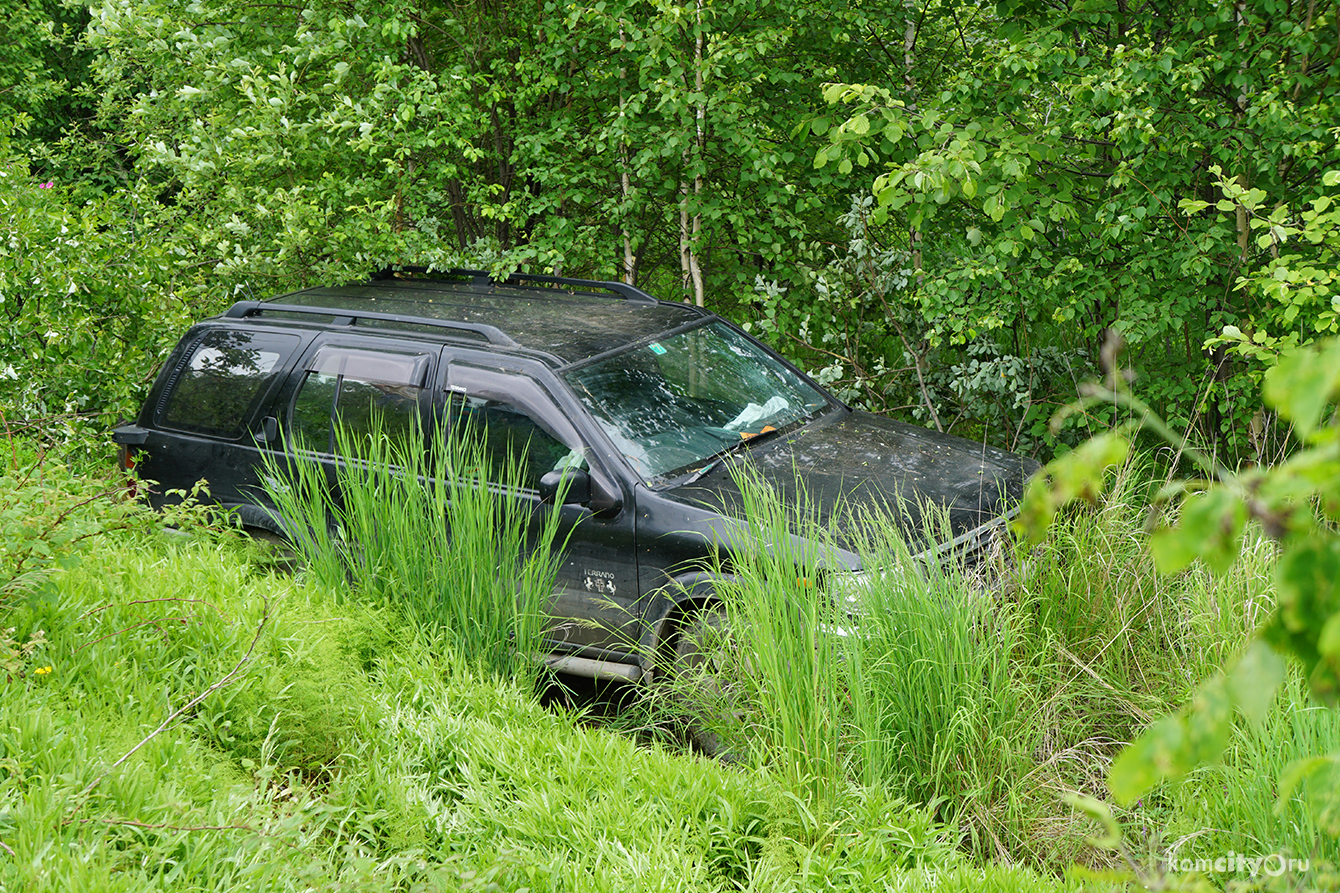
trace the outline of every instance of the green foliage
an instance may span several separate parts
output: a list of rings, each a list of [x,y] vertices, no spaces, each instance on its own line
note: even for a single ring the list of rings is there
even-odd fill
[[[1331,188],[1293,208],[1285,201],[1272,202],[1262,189],[1249,189],[1230,179],[1216,166],[1211,169],[1225,198],[1216,203],[1242,209],[1249,218],[1257,249],[1270,252],[1262,266],[1237,279],[1238,290],[1264,298],[1262,309],[1238,325],[1229,325],[1209,344],[1231,344],[1237,352],[1262,364],[1267,369],[1291,348],[1311,343],[1316,337],[1340,333],[1340,223],[1340,206],[1333,188],[1340,184],[1340,170],[1327,170],[1321,177],[1322,186]],[[1183,200],[1180,207],[1189,213],[1201,213],[1209,207],[1209,202]]]
[[[22,461],[15,452],[0,468],[0,612],[18,597],[37,591],[53,570],[78,564],[81,545],[88,539],[110,529],[147,526],[154,522],[142,507],[132,501],[122,484],[74,477],[65,468],[40,454],[34,460]]]
[[[1150,717],[1171,707],[1247,639],[1262,608],[1255,603],[1270,571],[1253,560],[1225,579],[1200,574],[1164,589],[1140,546],[1137,474],[1127,469],[1114,496],[1095,492],[1093,513],[1065,518],[991,589],[983,589],[981,577],[910,555],[894,518],[873,516],[855,519],[864,574],[845,574],[832,560],[830,534],[808,521],[803,503],[787,506],[744,471],[740,482],[757,548],[733,550],[728,578],[718,588],[729,620],[724,652],[711,661],[720,697],[702,699],[703,719],[735,758],[774,766],[799,797],[817,805],[841,803],[847,786],[878,787],[935,807],[969,851],[1056,866],[1082,856],[1079,813],[1062,799],[1067,791],[1100,794],[1111,742],[1126,739]],[[1251,803],[1268,814],[1272,795]]]
[[[1025,346],[987,333],[958,346],[931,337],[925,319],[909,303],[918,286],[911,252],[900,245],[903,237],[892,224],[876,225],[874,200],[868,193],[853,197],[849,211],[838,218],[846,236],[844,245],[828,247],[826,263],[819,265],[805,256],[795,262],[785,281],[756,277],[754,301],[761,315],[744,327],[797,359],[813,377],[847,403],[870,411],[901,413],[925,425],[997,443],[1025,452],[1047,451],[1075,443],[1090,421],[1055,432],[1047,424],[1055,408],[1068,400],[1076,376],[1089,368],[1083,351],[1048,345]]]
[[[1254,454],[1249,422],[1259,406],[1255,377],[1219,352],[1204,353],[1201,346],[1227,326],[1280,338],[1295,329],[1303,341],[1325,331],[1331,318],[1325,240],[1287,239],[1307,215],[1331,215],[1335,206],[1324,188],[1335,140],[1336,14],[1334,7],[1255,0],[1229,7],[1211,2],[1127,9],[1103,2],[1064,9],[1018,0],[963,24],[975,7],[941,7],[955,27],[942,34],[923,24],[917,34],[936,42],[917,48],[950,71],[925,89],[907,89],[918,68],[906,67],[903,87],[854,80],[826,87],[825,99],[844,106],[837,121],[818,117],[810,126],[828,142],[814,156],[820,169],[872,165],[879,213],[915,230],[925,276],[902,302],[925,319],[929,343],[967,343],[984,333],[1094,352],[1111,326],[1125,337],[1152,404],[1179,430],[1195,425],[1234,457]],[[1211,196],[1227,180],[1236,185],[1217,203]],[[1258,286],[1269,300],[1263,305],[1253,298]]]
[[[525,689],[475,674],[441,640],[346,595],[348,582],[335,577],[332,591],[296,579],[258,575],[255,547],[202,535],[116,532],[90,539],[82,563],[52,575],[46,596],[10,605],[5,624],[32,646],[0,698],[0,884],[21,889],[281,889],[494,883],[535,889],[1077,889],[1083,883],[1045,879],[1027,869],[977,865],[953,851],[966,841],[975,853],[1005,853],[1047,868],[1047,879],[1082,852],[1083,814],[1064,804],[1061,794],[1077,790],[1098,794],[1111,743],[1163,710],[1236,649],[1263,615],[1271,552],[1247,535],[1243,560],[1224,576],[1196,568],[1173,579],[1159,579],[1140,548],[1138,494],[1129,474],[1089,512],[1066,514],[992,598],[952,577],[883,576],[844,587],[877,603],[866,648],[840,638],[843,659],[822,664],[819,677],[756,669],[790,691],[772,701],[836,731],[837,766],[784,748],[785,737],[756,754],[779,768],[727,767],[592,728],[579,716],[545,712]],[[1259,727],[1234,729],[1221,768],[1196,771],[1173,797],[1147,797],[1130,819],[1174,835],[1194,835],[1177,852],[1186,857],[1250,851],[1251,835],[1304,855],[1319,828],[1331,820],[1319,794],[1328,777],[1324,761],[1299,765],[1283,828],[1273,812],[1279,767],[1310,746],[1334,749],[1340,726],[1314,707],[1295,678],[1288,702],[1271,702]],[[786,586],[787,600],[744,581],[743,598],[771,599],[781,622],[815,586]],[[744,738],[788,726],[752,707],[754,694],[735,704],[749,724]],[[896,797],[942,797],[933,807],[955,823],[941,826],[924,807],[907,807]],[[836,699],[805,704],[806,690],[826,677]],[[829,769],[827,779],[801,778],[783,760]]]
[[[14,638],[16,628],[0,629],[0,674],[4,674],[6,683],[12,681],[16,676],[21,678],[31,670],[35,675],[47,675],[52,671],[50,666],[30,666],[34,654],[38,652],[46,642],[45,633],[40,630],[34,631],[21,642]]]
[[[196,726],[201,738],[247,771],[271,765],[316,783],[333,779],[356,750],[356,740],[382,718],[365,674],[348,672],[351,666],[362,666],[368,655],[391,646],[391,625],[372,610],[345,605],[342,616],[331,617],[324,611],[300,603],[286,607],[287,630],[266,637],[255,660],[266,665],[266,672],[250,674],[246,685],[224,690],[214,702],[197,713]],[[298,633],[307,624],[315,628]]]
[[[1340,395],[1340,376],[1333,361],[1338,346],[1332,339],[1288,354],[1266,373],[1264,393],[1272,408],[1294,423],[1294,433],[1302,443],[1300,451],[1278,466],[1233,473],[1194,451],[1189,454],[1211,479],[1165,486],[1164,497],[1181,497],[1175,523],[1154,532],[1149,549],[1164,573],[1179,572],[1198,561],[1218,576],[1230,572],[1242,559],[1248,520],[1258,522],[1280,545],[1273,575],[1275,602],[1252,642],[1227,670],[1203,682],[1183,709],[1150,725],[1114,761],[1107,782],[1118,804],[1131,804],[1165,783],[1222,760],[1239,719],[1257,727],[1265,720],[1287,673],[1281,654],[1295,658],[1313,696],[1334,707],[1340,697],[1340,598],[1340,545],[1333,524],[1340,470],[1340,430],[1329,407]],[[1307,803],[1317,825],[1333,838],[1334,797],[1328,784],[1334,757],[1313,755],[1282,768],[1279,790],[1280,810],[1293,799],[1307,777]],[[1059,504],[1101,487],[1109,465],[1101,460],[1088,467],[1087,480],[1052,489],[1044,476],[1029,485],[1022,523],[1046,522]],[[1108,392],[1098,397],[1139,404],[1125,392]],[[1169,436],[1162,423],[1146,418],[1145,425]]]
[[[826,547],[822,538],[813,543],[796,538],[817,530],[818,524],[806,519],[803,487],[799,487],[801,505],[786,506],[770,486],[742,466],[732,465],[732,474],[742,493],[742,515],[749,520],[750,544],[729,557],[730,573],[719,567],[718,595],[725,608],[728,637],[716,647],[730,646],[718,672],[730,687],[731,708],[748,710],[751,736],[762,758],[777,765],[795,792],[823,808],[837,799],[845,786],[839,740],[844,723],[842,649],[834,632],[845,619],[836,603],[824,596],[819,577]]]
[[[709,285],[728,291],[750,266],[786,261],[790,243],[828,225],[821,212],[841,178],[810,168],[796,122],[817,105],[822,68],[835,63],[863,76],[879,63],[860,37],[868,14],[834,3],[818,18],[791,1],[685,6],[629,3],[542,6],[514,15],[441,3],[347,4],[316,2],[295,10],[211,0],[184,10],[144,2],[96,7],[87,33],[102,93],[101,120],[130,147],[136,169],[172,200],[161,216],[179,229],[181,246],[230,280],[257,286],[349,278],[390,262],[478,266],[486,259],[577,273],[641,275],[667,293],[679,289],[682,252],[705,256]]]
[[[900,339],[902,320],[890,317],[891,293],[908,287],[910,257],[905,250],[887,247],[870,223],[871,196],[854,196],[850,210],[839,218],[846,237],[844,253],[833,252],[827,263],[817,268],[799,265],[795,281],[785,286],[777,281],[757,277],[754,300],[761,308],[761,318],[745,324],[746,329],[792,355],[803,352],[814,367],[810,373],[845,401],[870,409],[887,409],[906,396],[907,384],[893,377],[891,366],[906,355]]]
[[[1118,804],[1129,805],[1164,780],[1180,778],[1196,766],[1217,762],[1228,743],[1231,733],[1234,708],[1241,710],[1249,721],[1260,724],[1284,676],[1284,662],[1265,645],[1258,643],[1249,649],[1229,672],[1202,685],[1185,710],[1157,721],[1115,759],[1107,782]]]
[[[423,436],[389,438],[376,424],[366,437],[339,428],[336,435],[339,455],[358,455],[361,461],[340,461],[332,488],[323,467],[309,458],[277,459],[266,470],[266,488],[302,560],[321,584],[337,590],[349,584],[360,599],[401,614],[429,637],[440,636],[444,647],[469,668],[509,678],[533,679],[555,577],[560,513],[550,510],[537,522],[525,501],[506,498],[508,493],[520,491],[525,469],[513,463],[486,478],[475,470],[489,467],[485,444],[461,421],[447,438],[439,428],[427,444]]]
[[[88,116],[89,104],[81,89],[87,76],[88,54],[77,47],[79,36],[88,19],[85,6],[58,0],[5,0],[0,6],[0,17],[6,24],[6,39],[0,46],[0,120],[18,124],[22,134],[19,141],[30,154],[44,161],[66,127]]]
[[[1105,482],[1102,475],[1108,469],[1124,465],[1130,454],[1130,441],[1119,431],[1113,431],[1090,439],[1071,451],[1054,460],[1031,482],[1016,521],[1017,530],[1037,540],[1052,522],[1061,507],[1077,498],[1095,504]],[[1097,476],[1094,472],[1095,468],[1102,470]]]
[[[158,361],[200,309],[172,293],[181,275],[172,251],[155,232],[137,223],[146,208],[132,192],[108,199],[84,201],[76,184],[36,182],[26,171],[26,163],[0,151],[0,216],[4,237],[0,239],[0,343],[5,365],[0,368],[0,393],[11,425],[41,428],[48,439],[69,441],[106,429],[119,418],[133,413],[157,370]],[[6,148],[0,132],[0,149]]]
[[[1192,834],[1199,835],[1181,848],[1178,857],[1206,858],[1234,851],[1262,856],[1271,849],[1291,858],[1312,858],[1309,873],[1288,878],[1303,889],[1323,890],[1333,885],[1340,860],[1340,841],[1319,821],[1318,808],[1334,799],[1323,775],[1289,789],[1288,777],[1298,767],[1318,763],[1315,755],[1333,749],[1340,738],[1340,713],[1325,709],[1309,695],[1298,672],[1290,672],[1277,699],[1260,724],[1235,722],[1223,759],[1194,770],[1182,781],[1144,799],[1162,816],[1163,838],[1168,844]],[[1273,844],[1264,848],[1258,841]]]
[[[913,802],[942,803],[941,812],[956,824],[972,852],[989,853],[992,834],[1010,837],[1010,846],[1024,848],[1007,807],[1016,775],[1027,760],[1025,749],[1036,742],[1030,678],[1036,670],[1037,655],[1028,650],[1017,604],[995,602],[963,568],[940,566],[910,554],[890,517],[864,518],[867,537],[861,548],[863,566],[875,569],[856,589],[860,613],[851,621],[854,635],[844,642],[844,685],[851,707],[850,725],[858,760],[853,770],[865,783],[892,787]]]
[[[790,798],[775,778],[649,747],[540,707],[527,689],[462,672],[451,657],[393,620],[292,579],[253,575],[254,557],[241,545],[118,534],[103,540],[85,565],[59,575],[53,600],[17,609],[20,623],[51,628],[52,673],[9,682],[0,703],[0,882],[6,889],[207,890],[407,889],[664,890],[885,890],[892,880],[911,890],[1078,889],[1022,869],[969,866],[925,813],[875,791],[850,791],[841,809],[821,814]],[[240,664],[241,672],[109,773],[108,767],[180,705]],[[313,773],[307,759],[340,752]]]

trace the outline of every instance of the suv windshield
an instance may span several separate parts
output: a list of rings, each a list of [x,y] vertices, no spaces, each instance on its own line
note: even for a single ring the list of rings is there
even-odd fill
[[[640,476],[650,481],[699,472],[709,466],[714,457],[753,438],[797,425],[830,405],[827,396],[747,338],[718,321],[642,345],[569,372],[565,377],[574,391]]]

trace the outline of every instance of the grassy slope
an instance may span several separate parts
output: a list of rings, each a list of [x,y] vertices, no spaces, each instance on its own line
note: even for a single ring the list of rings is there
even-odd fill
[[[1272,608],[1273,543],[1256,534],[1233,570],[1217,576],[1200,567],[1168,578],[1155,573],[1142,530],[1148,473],[1128,467],[1102,505],[1069,513],[1052,528],[1043,543],[1018,555],[1003,590],[990,597],[954,572],[874,575],[859,586],[856,597],[865,610],[860,633],[833,650],[813,630],[845,622],[839,608],[809,597],[808,582],[787,571],[805,564],[805,556],[787,550],[785,530],[806,529],[811,541],[821,541],[823,531],[804,528],[805,508],[781,504],[759,485],[743,480],[749,518],[776,547],[735,565],[738,583],[727,597],[737,614],[736,675],[747,682],[737,701],[750,721],[744,729],[796,791],[832,789],[856,778],[913,802],[936,804],[937,816],[959,828],[962,846],[979,859],[1022,861],[1051,871],[1078,861],[1111,866],[1115,858],[1086,844],[1091,821],[1064,799],[1075,792],[1105,800],[1107,768],[1113,755],[1146,724],[1186,703],[1202,681],[1233,660]],[[1165,786],[1118,815],[1126,831],[1124,847],[1143,872],[1158,873],[1171,859],[1212,860],[1231,851],[1340,864],[1340,848],[1297,793],[1277,806],[1276,781],[1291,760],[1340,750],[1340,718],[1313,701],[1295,678],[1261,729],[1238,727],[1226,766],[1203,769],[1186,782]],[[892,523],[882,523],[883,534],[863,552],[866,568],[911,563]],[[1306,880],[1325,890],[1332,883],[1315,868]]]
[[[4,610],[20,639],[41,627],[49,639],[4,686],[0,717],[0,890],[488,889],[575,890],[1051,890],[1075,887],[1019,869],[973,866],[923,812],[878,795],[852,793],[823,815],[814,815],[766,770],[739,770],[652,747],[544,710],[529,693],[453,670],[445,656],[393,621],[284,578],[256,572],[255,555],[234,544],[123,534],[97,540],[80,567],[59,574],[26,604]],[[240,666],[234,681],[201,700],[117,767],[112,766],[166,719]]]

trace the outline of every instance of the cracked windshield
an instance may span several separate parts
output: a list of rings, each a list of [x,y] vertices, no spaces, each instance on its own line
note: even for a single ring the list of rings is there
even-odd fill
[[[645,344],[566,374],[575,392],[633,467],[649,484],[706,473],[723,454],[757,437],[790,428],[824,410],[830,404],[826,396],[752,342],[719,322]]]

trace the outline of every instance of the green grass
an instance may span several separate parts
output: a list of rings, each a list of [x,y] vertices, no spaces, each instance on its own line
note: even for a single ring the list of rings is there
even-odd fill
[[[1018,605],[993,599],[968,582],[957,569],[923,565],[911,555],[890,517],[861,517],[863,566],[880,570],[853,582],[820,568],[833,566],[833,540],[812,520],[802,495],[798,505],[783,506],[762,481],[745,475],[739,481],[756,548],[732,555],[733,583],[720,588],[732,629],[726,674],[737,682],[726,691],[727,703],[709,704],[708,717],[733,752],[775,769],[795,794],[818,809],[833,809],[854,786],[930,806],[972,852],[1016,858],[1013,842],[1000,839],[1012,785],[1028,766],[1037,729],[1032,684],[1038,658],[1025,649]],[[722,716],[742,719],[737,728],[720,728]],[[856,617],[848,616],[847,595],[858,603]]]
[[[375,555],[338,539],[334,574],[272,575],[271,560],[243,539],[197,526],[170,535],[148,525],[94,533],[0,608],[8,634],[0,723],[0,890],[457,890],[1054,890],[1114,888],[1069,867],[1122,868],[1113,856],[1084,842],[1096,829],[1061,798],[1075,791],[1103,798],[1107,759],[1151,718],[1180,704],[1199,681],[1234,655],[1270,606],[1271,546],[1257,537],[1232,573],[1154,576],[1143,548],[1142,491],[1134,474],[1104,504],[1064,517],[1042,546],[1019,556],[1010,584],[984,593],[953,570],[881,575],[860,591],[868,606],[857,637],[826,634],[849,617],[821,597],[820,577],[794,573],[817,557],[783,532],[795,519],[760,493],[751,510],[769,548],[736,562],[730,605],[742,679],[709,714],[723,728],[738,762],[726,765],[595,725],[581,715],[542,708],[512,657],[494,665],[434,609],[449,589],[421,602],[383,557],[363,588],[349,586],[350,561]],[[1279,880],[1270,889],[1332,889],[1338,840],[1308,789],[1277,805],[1278,777],[1294,759],[1340,750],[1340,713],[1316,705],[1293,677],[1260,728],[1238,727],[1224,760],[1119,812],[1127,853],[1155,882],[1217,890],[1240,876],[1158,877],[1170,859],[1211,859],[1228,851],[1310,858],[1309,873]],[[906,566],[905,549],[879,523],[866,551],[896,558],[884,567]]]
[[[796,796],[820,809],[833,808],[853,785],[928,806],[976,859],[1026,863],[1048,871],[1078,861],[1098,867],[1120,867],[1114,855],[1088,846],[1089,821],[1066,801],[1073,794],[1106,799],[1105,773],[1113,755],[1148,723],[1184,703],[1200,682],[1235,657],[1270,610],[1274,547],[1257,533],[1237,566],[1222,576],[1198,568],[1170,578],[1156,575],[1144,544],[1145,473],[1137,465],[1123,470],[1103,504],[1062,517],[1042,545],[1014,556],[1009,573],[987,590],[955,567],[917,567],[891,518],[864,517],[863,566],[882,570],[859,582],[824,574],[816,569],[834,545],[803,503],[781,506],[763,482],[745,475],[740,482],[757,547],[732,556],[733,583],[721,589],[731,618],[730,648],[721,658],[735,682],[704,714],[734,755],[774,769]],[[1173,853],[1252,852],[1264,845],[1337,864],[1335,840],[1296,802],[1276,810],[1275,781],[1294,758],[1340,750],[1340,723],[1334,712],[1308,704],[1296,684],[1261,730],[1239,729],[1225,766],[1159,792],[1120,816],[1134,846],[1154,864]],[[848,593],[860,600],[860,616],[850,621],[839,608]],[[824,633],[841,625],[856,632],[844,637]]]
[[[10,618],[26,631],[45,629],[49,639],[5,687],[0,703],[0,842],[0,890],[199,890],[412,889],[653,890],[978,890],[984,871],[969,864],[927,812],[879,792],[850,791],[838,809],[820,813],[794,798],[771,771],[738,769],[635,741],[540,707],[527,687],[462,667],[443,638],[418,632],[391,611],[340,598],[308,581],[257,572],[263,563],[244,545],[201,537],[120,535],[102,538],[80,567],[56,574],[46,597],[13,609]],[[984,875],[998,890],[1074,889],[1021,870],[991,868]],[[169,717],[240,667],[235,677],[169,722]]]
[[[455,655],[478,670],[532,679],[558,563],[550,548],[558,533],[559,512],[549,511],[536,523],[525,504],[507,499],[504,494],[520,489],[521,470],[515,466],[495,470],[492,484],[475,471],[486,466],[484,442],[468,434],[436,439],[427,446],[419,436],[397,441],[379,433],[359,441],[342,431],[336,433],[341,455],[357,455],[360,460],[340,462],[335,489],[328,486],[324,471],[313,462],[296,461],[267,468],[267,491],[288,523],[295,545],[313,579],[336,592],[347,586],[359,599],[397,611],[419,627],[441,635]],[[527,525],[534,525],[535,550],[527,550]]]

